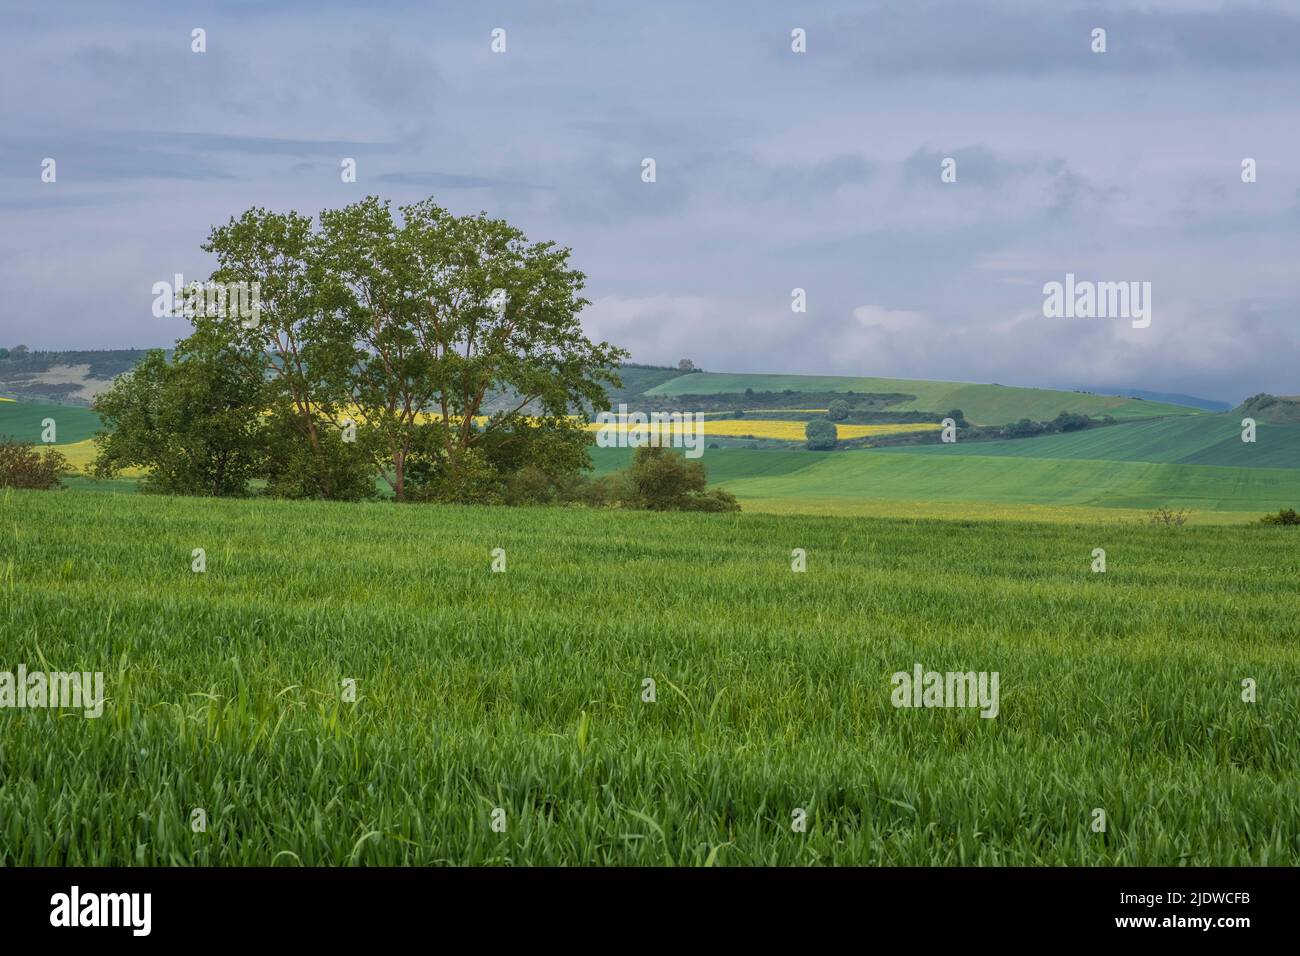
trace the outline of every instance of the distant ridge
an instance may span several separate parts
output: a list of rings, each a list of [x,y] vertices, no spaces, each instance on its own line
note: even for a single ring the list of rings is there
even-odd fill
[[[1260,421],[1275,423],[1300,423],[1300,398],[1292,397],[1281,397],[1260,393],[1249,398],[1235,409],[1234,412],[1246,416],[1252,417]]]
[[[1213,412],[1229,411],[1232,407],[1231,403],[1176,393],[1168,393],[1136,389],[1121,390],[1088,388],[1079,390],[1117,397],[1129,397],[1169,404],[1185,406]]]
[[[642,394],[649,397],[728,395],[743,403],[744,393],[817,393],[824,398],[830,394],[887,395],[903,399],[889,402],[890,411],[923,411],[940,416],[959,409],[971,423],[1001,425],[1024,418],[1047,422],[1063,412],[1124,419],[1203,414],[1205,409],[1131,397],[1062,390],[944,381],[847,376],[704,372],[696,371],[678,375],[651,387]],[[671,371],[654,374],[671,375]]]

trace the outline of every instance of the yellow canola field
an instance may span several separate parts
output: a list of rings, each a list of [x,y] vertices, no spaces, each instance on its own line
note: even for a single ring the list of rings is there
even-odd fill
[[[77,472],[88,475],[97,452],[93,439],[86,439],[76,443],[36,446],[38,450],[48,447],[53,448],[62,453],[69,463]],[[134,478],[143,477],[147,472],[143,469],[131,467],[122,470],[121,477]]]
[[[751,437],[801,442],[805,440],[806,422],[796,421],[746,419],[706,420],[704,424],[704,436],[733,437]],[[883,424],[837,424],[837,433],[840,440],[940,429],[942,425],[929,423]],[[587,425],[588,431],[598,431],[602,426],[594,423]],[[623,426],[614,425],[621,430],[627,430]],[[662,427],[676,427],[670,423]]]
[[[805,440],[805,422],[755,419],[730,419],[726,420],[705,420],[704,425],[704,436],[760,438],[801,442]],[[938,429],[942,425],[926,423],[878,424],[871,425],[837,424],[838,437],[842,440]],[[78,442],[51,446],[58,449],[78,472],[88,475],[97,450],[91,438]],[[144,469],[130,468],[122,471],[123,477],[142,477],[145,473]],[[588,431],[597,432],[602,426],[592,422],[586,426]],[[487,421],[486,415],[475,419],[480,424]]]

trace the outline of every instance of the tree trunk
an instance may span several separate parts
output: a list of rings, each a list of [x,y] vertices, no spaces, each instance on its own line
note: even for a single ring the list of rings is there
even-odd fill
[[[227,452],[222,452],[218,458],[216,471],[214,476],[212,493],[216,497],[219,493],[221,481],[224,476],[224,471],[228,454]]]

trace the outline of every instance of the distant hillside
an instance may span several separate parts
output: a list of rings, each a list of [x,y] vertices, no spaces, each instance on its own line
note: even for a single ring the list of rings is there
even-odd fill
[[[642,365],[631,363],[620,366],[618,374],[622,382],[622,387],[617,389],[607,389],[612,404],[635,399],[664,383],[691,374],[677,368]]]
[[[95,395],[109,387],[114,378],[134,368],[148,351],[134,349],[87,351],[31,351],[19,346],[9,349],[0,349],[0,396],[29,402],[88,407]],[[683,371],[674,367],[629,364],[621,367],[619,373],[624,386],[608,390],[612,403],[632,401],[659,384],[683,376]],[[518,399],[512,394],[489,394],[484,411],[489,413],[501,408],[514,408]]]
[[[1122,391],[1103,389],[1080,389],[1084,391],[1094,392],[1101,395],[1111,395],[1119,397],[1131,397],[1161,403],[1187,406],[1211,412],[1223,412],[1232,409],[1231,403],[1181,394],[1149,391],[1140,389],[1130,389]]]
[[[1270,422],[1260,418],[1255,443],[1241,441],[1241,416],[1234,412],[1121,423],[1113,426],[1027,439],[883,448],[871,452],[954,456],[1159,463],[1164,464],[1209,465],[1257,469],[1300,469],[1300,422]]]
[[[888,412],[899,418],[918,412],[942,414],[959,408],[974,425],[1001,425],[1024,418],[1045,422],[1063,412],[1128,419],[1197,414],[1221,404],[1179,395],[1134,391],[1126,396],[985,384],[869,377],[726,373],[684,371],[673,367],[630,364],[620,367],[623,387],[609,390],[611,404],[665,405],[676,408],[743,407],[753,409],[824,407],[835,394],[858,394],[857,408]],[[20,346],[0,351],[0,395],[24,401],[85,407],[119,375],[133,368],[146,353],[142,350],[29,351]],[[1253,400],[1259,421],[1300,421],[1300,402],[1258,395]],[[485,412],[518,404],[513,395],[492,395],[486,403]],[[682,396],[714,396],[715,403],[683,401]],[[786,392],[806,398],[784,400]]]
[[[1233,416],[1250,417],[1259,422],[1286,423],[1300,423],[1300,397],[1282,397],[1261,393],[1248,399],[1233,411]]]
[[[1199,414],[1195,408],[1114,396],[997,385],[884,378],[698,372],[680,375],[646,391],[648,396],[708,395],[721,393],[768,392],[798,392],[878,394],[904,394],[912,399],[889,404],[892,411],[925,411],[942,413],[959,408],[968,420],[976,424],[999,425],[1025,418],[1040,421],[1051,420],[1063,411],[1096,416],[1110,415],[1118,419],[1173,415]]]
[[[43,402],[87,407],[95,395],[109,387],[115,377],[133,368],[146,355],[145,350],[29,351],[23,345],[0,350],[0,395],[30,402]]]

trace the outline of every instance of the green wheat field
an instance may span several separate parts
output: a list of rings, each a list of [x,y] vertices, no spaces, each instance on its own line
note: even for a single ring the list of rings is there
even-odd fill
[[[1238,525],[1161,528],[1115,521],[1014,522],[757,514],[721,515],[165,498],[146,495],[0,491],[0,643],[4,660],[53,670],[104,671],[107,701],[99,720],[69,710],[0,710],[0,863],[7,865],[747,864],[1290,865],[1300,864],[1300,556],[1291,529]],[[894,709],[889,675],[919,663],[929,669],[1000,672],[1000,711]],[[1106,549],[1107,572],[1091,572],[1093,548]],[[807,550],[807,572],[791,571],[793,548]],[[192,549],[206,549],[206,573],[191,571]],[[505,549],[506,571],[492,572],[494,548]],[[1242,701],[1244,679],[1256,681],[1257,701]],[[356,702],[343,700],[343,681],[355,680]],[[806,812],[806,833],[792,828],[795,811]],[[1095,809],[1105,810],[1106,831],[1094,831]],[[201,807],[207,830],[190,826]]]

